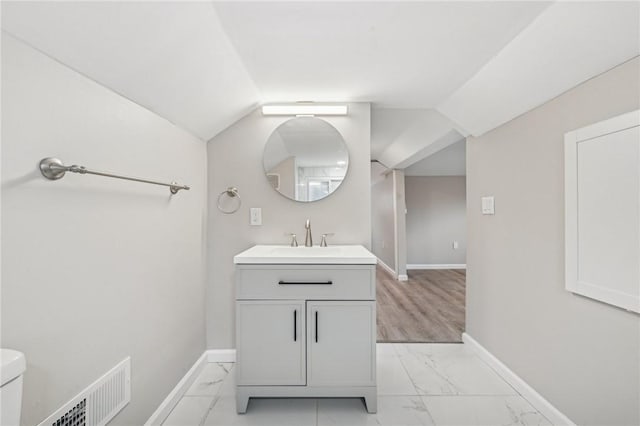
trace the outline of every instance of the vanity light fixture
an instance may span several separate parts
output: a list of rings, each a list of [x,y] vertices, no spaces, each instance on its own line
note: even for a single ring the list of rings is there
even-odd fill
[[[263,115],[286,115],[305,116],[328,115],[347,115],[348,111],[347,105],[331,105],[309,104],[274,104],[272,105],[266,105],[262,106],[262,111]]]

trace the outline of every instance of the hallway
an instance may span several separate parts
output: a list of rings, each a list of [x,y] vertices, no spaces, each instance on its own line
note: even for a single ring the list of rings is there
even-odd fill
[[[383,268],[377,267],[377,293],[378,297],[377,310],[378,342],[392,343],[399,342],[443,343],[461,343],[465,320],[465,288],[466,270],[409,270],[409,281],[398,282]]]

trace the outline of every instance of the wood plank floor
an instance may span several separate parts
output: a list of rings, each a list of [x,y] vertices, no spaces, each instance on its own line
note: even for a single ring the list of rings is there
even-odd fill
[[[410,270],[408,274],[410,280],[402,282],[397,281],[385,270],[378,266],[377,271],[377,342],[461,342],[465,321],[465,292],[466,270]]]

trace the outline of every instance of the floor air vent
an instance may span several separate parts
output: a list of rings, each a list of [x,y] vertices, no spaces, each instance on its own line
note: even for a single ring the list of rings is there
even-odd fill
[[[130,358],[126,358],[103,376],[96,381],[49,417],[39,424],[39,426],[105,426],[130,400]]]

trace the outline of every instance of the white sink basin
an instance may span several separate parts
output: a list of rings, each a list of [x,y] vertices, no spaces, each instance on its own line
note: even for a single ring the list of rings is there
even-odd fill
[[[303,246],[295,247],[276,245],[257,245],[233,257],[235,264],[377,264],[377,258],[364,247],[360,245],[340,245],[325,247],[313,246],[315,247],[305,247]]]

